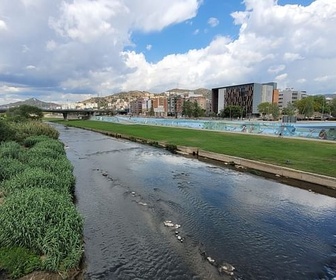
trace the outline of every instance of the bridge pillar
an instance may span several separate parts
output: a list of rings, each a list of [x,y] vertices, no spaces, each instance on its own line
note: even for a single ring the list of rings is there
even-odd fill
[[[61,113],[63,114],[63,119],[66,120],[67,120],[67,117],[68,113],[66,112]]]

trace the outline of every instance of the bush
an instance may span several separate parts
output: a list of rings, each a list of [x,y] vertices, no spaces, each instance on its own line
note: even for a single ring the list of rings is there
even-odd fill
[[[26,121],[31,120],[41,120],[43,116],[43,112],[42,109],[38,108],[38,107],[25,104],[24,104],[17,107],[14,107],[7,110],[6,114],[8,119],[18,122]]]
[[[177,149],[177,146],[173,144],[167,144],[165,148],[166,148],[166,150],[170,151],[172,153],[176,153]]]
[[[38,167],[48,172],[51,172],[57,175],[62,176],[63,176],[64,173],[73,171],[73,167],[70,161],[64,156],[65,157],[52,158],[48,158],[40,156],[34,157],[29,157],[30,153],[26,153],[29,155],[25,157],[25,163],[31,167]]]
[[[6,180],[1,183],[1,189],[5,192],[6,196],[18,190],[30,188],[41,188],[45,189],[48,188],[60,193],[67,194],[72,193],[75,182],[75,178],[70,171],[66,172],[62,175],[49,172],[41,168],[37,167],[28,167],[21,173]]]
[[[36,145],[32,148],[35,149],[49,149],[55,151],[56,151],[61,155],[65,155],[64,144],[61,142],[57,140],[53,139],[49,139],[49,141],[41,141],[35,144]]]
[[[9,248],[15,246],[23,247],[36,252],[43,257],[42,264],[43,269],[54,271],[60,270],[64,271],[76,267],[79,263],[83,252],[82,243],[82,236],[83,222],[75,207],[67,195],[61,194],[49,189],[32,188],[16,192],[7,197],[0,209],[0,248]]]
[[[7,141],[9,142],[2,142],[0,145],[0,158],[7,158],[20,159],[21,157],[24,152],[24,150],[21,145],[16,142],[12,141]]]
[[[39,135],[37,136],[33,135],[35,136],[30,136],[25,139],[24,138],[23,144],[24,146],[29,148],[34,146],[37,143],[44,141],[49,141],[50,139],[51,138],[45,135]]]
[[[9,276],[13,278],[17,278],[30,273],[33,271],[41,268],[41,261],[39,256],[27,249],[18,247],[14,247],[10,248],[0,248],[0,264],[2,268],[6,270],[9,274]]]
[[[26,167],[23,163],[22,164],[19,160],[11,158],[5,158],[0,158],[0,181],[9,179],[17,174],[21,173]]]
[[[0,142],[5,141],[13,140],[15,134],[14,129],[13,131],[10,125],[8,125],[8,123],[6,121],[0,120]]]
[[[36,144],[35,145],[35,146],[26,151],[21,157],[23,162],[30,162],[28,161],[32,158],[41,159],[58,159],[66,157],[64,149],[55,145],[55,148],[53,149],[50,147],[39,145],[45,142],[41,142]]]
[[[14,131],[16,131],[15,138],[15,140],[21,143],[23,143],[24,139],[25,139],[31,136],[35,136],[44,135],[54,139],[58,139],[59,135],[59,132],[55,129],[49,125],[45,123],[34,121],[28,121],[30,122],[15,123],[11,123],[11,126]]]

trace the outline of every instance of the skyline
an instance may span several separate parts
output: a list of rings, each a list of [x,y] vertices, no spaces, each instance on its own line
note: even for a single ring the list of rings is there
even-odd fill
[[[174,0],[166,2],[123,0],[72,0],[56,1],[34,0],[5,0],[0,2],[0,105],[32,98],[36,98],[49,102],[63,103],[80,101],[91,97],[104,96],[123,91],[139,90],[157,93],[174,88],[194,89],[199,88],[212,88],[254,82],[261,83],[275,81],[280,89],[290,88],[305,91],[309,94],[336,94],[336,49],[333,45],[333,39],[336,35],[336,0],[278,0],[246,0],[242,2],[234,0]]]

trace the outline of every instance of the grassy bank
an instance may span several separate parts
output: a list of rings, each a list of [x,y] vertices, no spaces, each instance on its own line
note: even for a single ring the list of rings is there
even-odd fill
[[[10,278],[17,278],[35,271],[45,271],[58,273],[65,277],[70,270],[76,270],[79,266],[83,251],[82,237],[83,221],[73,202],[73,196],[75,184],[75,178],[73,174],[73,168],[65,153],[64,146],[58,139],[58,131],[44,123],[38,122],[11,123],[0,120],[1,139],[0,144],[0,272],[4,269]]]
[[[163,141],[169,144],[194,147],[204,150],[273,164],[288,167],[295,169],[333,177],[336,177],[336,143],[325,142],[321,141],[310,141],[298,139],[245,134],[219,132],[178,128],[157,126],[137,125],[126,125],[103,122],[83,120],[78,120],[68,121],[58,120],[57,122],[71,126],[82,128],[86,128],[126,135],[137,138],[146,139],[150,141]]]

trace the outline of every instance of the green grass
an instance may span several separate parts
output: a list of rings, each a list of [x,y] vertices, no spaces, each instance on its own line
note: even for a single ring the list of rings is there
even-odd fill
[[[66,121],[58,120],[57,122],[71,126],[121,134],[150,141],[163,141],[168,144],[195,147],[207,151],[239,157],[292,168],[295,169],[329,176],[336,177],[336,143],[325,142],[321,141],[308,141],[304,139],[297,139],[281,137],[274,137],[258,135],[231,133],[209,131],[177,128],[145,125],[126,125],[104,122],[81,120]]]
[[[68,195],[58,193],[50,189],[42,189],[37,187],[20,190],[7,197],[0,209],[0,250],[16,247],[26,248],[37,253],[39,256],[43,256],[41,267],[46,270],[53,271],[65,271],[78,265],[83,252],[82,243],[82,239],[83,221]]]
[[[73,202],[75,179],[71,162],[67,159],[63,143],[58,140],[58,130],[36,121],[22,124],[13,123],[9,126],[15,127],[16,137],[0,143],[0,270],[4,270],[10,278],[17,278],[38,269],[63,273],[79,266],[83,251],[82,237],[83,221]]]
[[[0,248],[0,266],[5,270],[10,272],[9,276],[13,278],[17,278],[30,273],[35,270],[41,269],[41,262],[40,257],[31,251],[27,249],[18,247],[13,247],[11,248]]]

